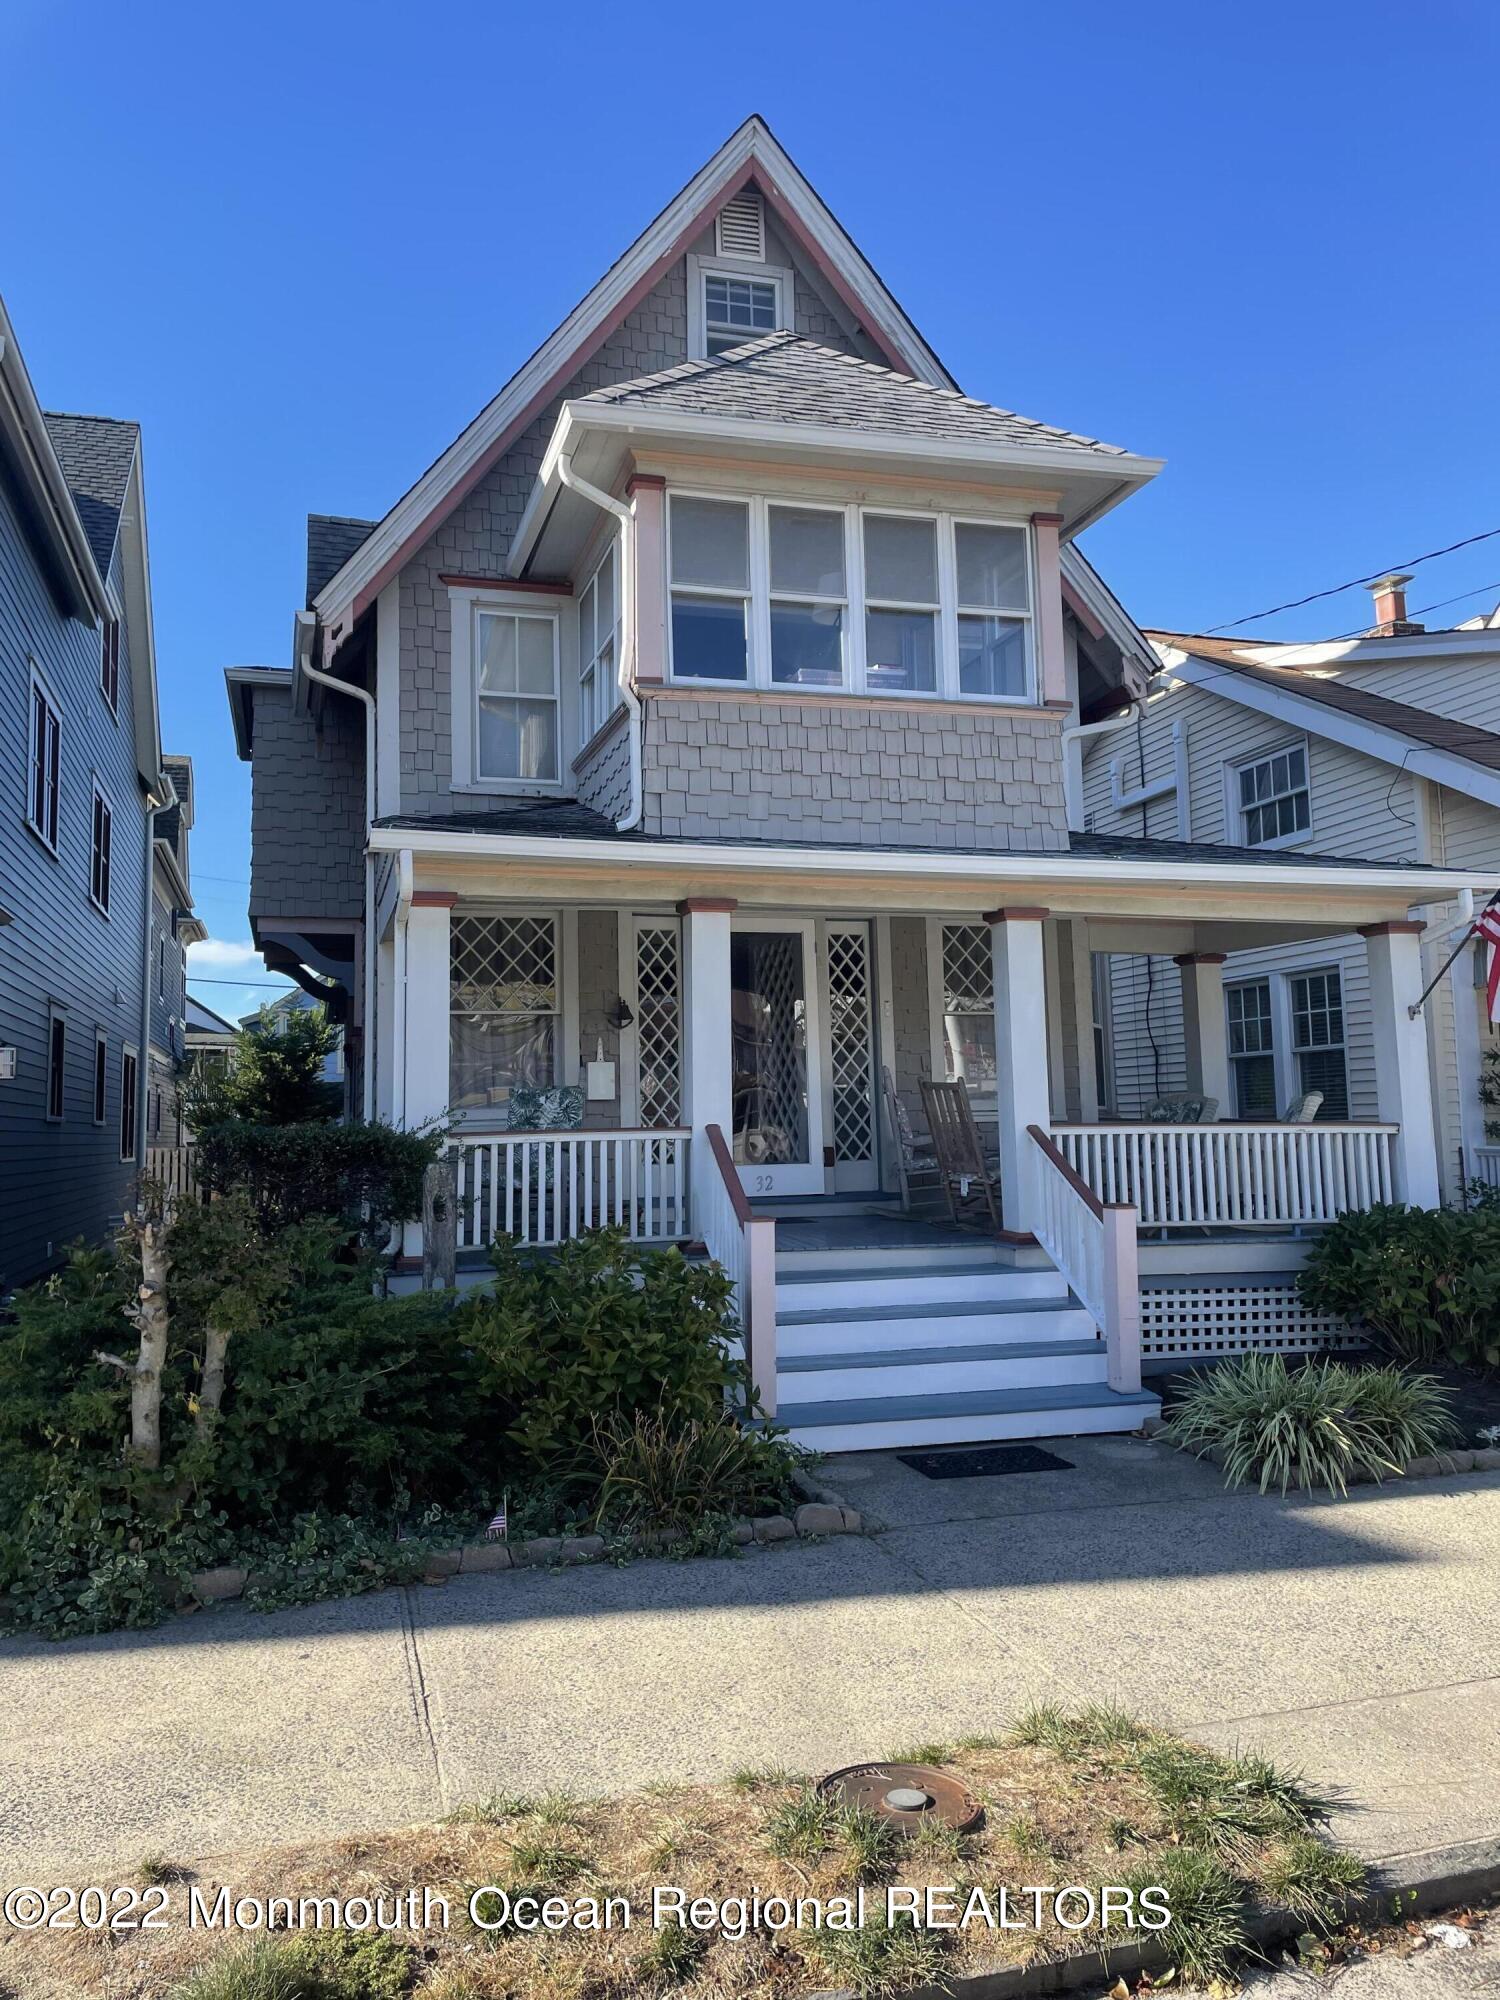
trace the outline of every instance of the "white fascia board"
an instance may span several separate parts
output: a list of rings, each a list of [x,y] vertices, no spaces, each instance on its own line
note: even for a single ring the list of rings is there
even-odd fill
[[[55,450],[2,297],[0,300],[0,420],[0,427],[11,433],[16,455],[56,558],[60,561],[75,588],[79,603],[99,622],[111,614],[105,586]]]
[[[252,746],[243,729],[243,706],[237,690],[241,688],[268,688],[291,689],[294,676],[290,668],[229,667],[223,671],[230,703],[237,756],[242,761],[251,761]]]
[[[977,881],[1088,884],[1125,883],[1203,886],[1211,882],[1246,888],[1289,887],[1399,892],[1408,903],[1425,902],[1463,890],[1488,891],[1494,886],[1494,873],[1391,866],[1327,867],[1266,863],[1144,862],[1042,853],[961,856],[949,851],[865,850],[544,837],[404,827],[373,827],[368,840],[371,852],[408,852],[429,857],[467,857],[522,862],[564,861],[670,870],[701,868],[793,876],[927,876],[949,883],[959,876]]]
[[[1060,561],[1064,577],[1122,653],[1133,656],[1148,677],[1156,671],[1157,652],[1082,551],[1071,539],[1061,544]]]
[[[1500,644],[1493,630],[1449,631],[1385,637],[1363,636],[1349,640],[1309,644],[1264,645],[1257,649],[1256,659],[1265,663],[1299,668],[1336,667],[1342,670],[1398,664],[1407,659],[1418,660],[1446,657],[1464,659],[1483,658],[1500,652]]]
[[[800,222],[853,291],[878,309],[883,329],[890,323],[917,378],[952,386],[936,356],[759,119],[752,118],[714,155],[462,433],[404,495],[317,595],[312,606],[325,625],[335,624],[400,549],[410,535],[479,462],[508,426],[567,364],[575,351],[617,312],[631,291],[695,218],[718,183],[751,166],[766,178],[771,194],[796,209]]]
[[[1411,737],[1287,689],[1277,688],[1198,659],[1173,654],[1167,672],[1174,678],[1256,712],[1260,712],[1414,774],[1430,779],[1500,809],[1500,775],[1461,757],[1421,744]]]

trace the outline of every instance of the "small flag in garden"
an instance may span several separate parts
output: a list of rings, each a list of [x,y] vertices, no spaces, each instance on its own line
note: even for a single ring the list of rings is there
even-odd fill
[[[505,1501],[492,1517],[485,1531],[485,1539],[489,1541],[500,1540],[507,1538],[507,1507]]]
[[[1489,1017],[1492,1023],[1500,1021],[1500,909],[1493,900],[1480,914],[1473,927],[1475,934],[1484,939],[1489,948],[1489,958],[1487,988]]]

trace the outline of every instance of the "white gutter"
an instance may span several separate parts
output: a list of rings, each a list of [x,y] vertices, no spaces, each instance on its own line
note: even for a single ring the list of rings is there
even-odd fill
[[[1083,831],[1084,812],[1082,787],[1083,773],[1082,744],[1084,740],[1117,731],[1135,720],[1136,708],[1134,701],[1127,708],[1118,714],[1088,725],[1074,725],[1064,729],[1061,735],[1064,789],[1067,821],[1070,831]]]
[[[447,858],[469,857],[511,863],[594,863],[659,871],[694,869],[761,875],[925,878],[951,883],[956,878],[1009,883],[1205,885],[1400,892],[1410,905],[1456,894],[1466,888],[1488,896],[1494,889],[1494,872],[1387,866],[1333,866],[1123,859],[1034,851],[1000,854],[785,847],[766,844],[642,840],[625,844],[606,838],[570,839],[401,827],[376,828],[371,837],[372,849]]]
[[[312,665],[310,656],[316,639],[317,621],[313,613],[299,610],[295,615],[294,640],[294,669],[334,692],[360,700],[365,709],[365,794],[366,847],[364,858],[363,983],[361,1033],[362,1081],[362,1115],[365,1122],[372,1121],[374,1105],[374,1013],[375,1009],[374,862],[370,839],[375,813],[376,702],[368,690],[343,681]]]
[[[621,631],[616,668],[618,689],[628,717],[629,755],[629,802],[626,813],[615,821],[617,831],[628,832],[639,826],[643,810],[642,747],[642,709],[633,687],[637,628],[636,601],[635,520],[632,506],[613,497],[576,474],[566,451],[557,460],[557,473],[563,485],[619,520],[621,531],[620,567],[621,573]]]

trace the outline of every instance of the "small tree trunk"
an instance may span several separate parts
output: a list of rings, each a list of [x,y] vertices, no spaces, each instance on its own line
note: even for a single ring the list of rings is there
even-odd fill
[[[136,1306],[129,1312],[139,1334],[139,1347],[131,1374],[131,1455],[150,1469],[159,1469],[161,1456],[160,1418],[162,1377],[169,1341],[168,1268],[165,1221],[157,1219],[142,1219],[133,1231],[142,1268]]]
[[[428,1166],[423,1178],[423,1261],[422,1284],[424,1290],[453,1287],[456,1282],[457,1203],[455,1162],[450,1157],[441,1159]]]
[[[230,1339],[230,1332],[211,1323],[206,1327],[204,1356],[200,1381],[200,1389],[194,1421],[196,1435],[200,1438],[207,1436],[219,1412],[225,1383],[227,1352]]]

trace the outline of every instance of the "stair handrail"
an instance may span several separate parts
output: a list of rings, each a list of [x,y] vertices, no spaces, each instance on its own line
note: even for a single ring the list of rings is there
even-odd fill
[[[703,1213],[695,1220],[708,1250],[732,1280],[747,1372],[765,1415],[775,1416],[777,1362],[775,1217],[756,1215],[745,1193],[721,1126],[710,1124],[704,1128],[711,1156],[718,1170],[717,1185],[711,1176],[704,1181]]]
[[[1141,1344],[1137,1209],[1129,1204],[1104,1203],[1075,1170],[1044,1129],[1033,1123],[1026,1128],[1036,1150],[1030,1155],[1035,1186],[1033,1225],[1037,1239],[1097,1324],[1106,1344],[1108,1385],[1117,1392],[1135,1394],[1141,1389]]]

